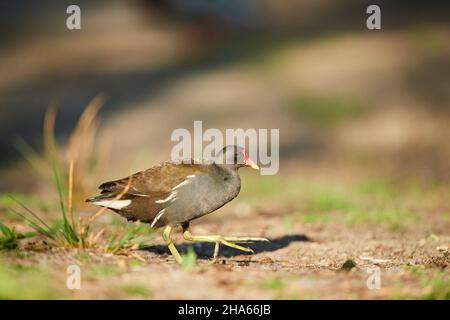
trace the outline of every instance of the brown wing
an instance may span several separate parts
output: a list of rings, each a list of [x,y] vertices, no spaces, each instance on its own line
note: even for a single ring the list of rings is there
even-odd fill
[[[169,197],[159,202],[163,202],[165,206],[157,215],[153,221],[151,226],[160,227],[170,224],[175,225],[184,223],[198,218],[214,211],[221,207],[236,197],[240,190],[240,179],[237,173],[233,174],[217,166],[209,166],[210,172],[200,172],[190,175],[173,189]]]
[[[173,188],[185,180],[187,176],[200,172],[208,171],[208,165],[193,164],[191,161],[185,162],[165,162],[159,165],[131,175],[131,181],[129,190],[119,200],[130,200],[129,204],[120,209],[109,207],[112,210],[120,214],[129,220],[138,220],[151,223],[160,210],[164,209],[164,203],[157,203],[156,201],[167,198],[170,194]],[[101,194],[92,198],[86,200],[99,205],[115,198],[126,188],[130,177],[126,177],[118,180],[106,182],[100,185]]]

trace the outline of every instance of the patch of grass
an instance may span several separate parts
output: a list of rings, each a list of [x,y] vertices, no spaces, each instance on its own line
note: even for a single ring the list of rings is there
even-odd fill
[[[7,225],[0,221],[0,250],[9,249],[16,249],[18,246],[17,241],[24,238],[31,237],[35,235],[33,232],[21,233],[16,232],[14,227],[12,228],[8,227]]]
[[[422,274],[425,269],[425,266],[423,265],[412,265],[410,266],[405,266],[404,269],[410,271],[415,274],[419,274],[418,275]]]
[[[196,267],[197,265],[197,261],[196,263],[197,256],[192,246],[189,246],[187,252],[187,253],[182,255],[183,260],[182,263],[182,268],[185,270],[190,270]]]
[[[246,182],[242,189],[240,197],[244,199],[266,197],[275,198],[283,193],[284,188],[281,180],[274,176],[257,176],[257,181],[254,176],[247,173],[243,172]]]
[[[450,278],[446,275],[442,273],[436,273],[430,279],[426,280],[426,284],[429,289],[429,291],[423,298],[427,300],[450,300]]]
[[[339,207],[329,205],[330,209],[326,210],[325,209],[306,212],[297,212],[293,214],[294,219],[299,219],[304,223],[309,223],[322,222],[324,223],[336,221],[342,222],[351,225],[361,224],[365,223],[379,225],[388,225],[393,231],[400,230],[404,230],[407,224],[420,222],[421,218],[417,213],[407,210],[399,208],[370,208],[366,210],[364,209],[353,209],[346,211],[343,210],[339,211],[335,208]]]
[[[40,270],[35,266],[26,265],[17,263],[9,263],[7,265],[10,270],[13,270],[19,272],[19,273],[24,272],[28,272],[32,271],[38,273]]]
[[[335,191],[329,190],[318,190],[313,192],[309,199],[309,203],[308,206],[309,210],[314,211],[348,211],[352,209],[353,205],[351,201],[344,195]]]
[[[74,200],[84,199],[82,177],[87,176],[86,161],[81,155],[91,153],[85,153],[87,146],[92,146],[96,129],[95,118],[104,101],[104,97],[96,96],[84,111],[71,135],[67,153],[63,153],[57,145],[54,132],[56,116],[56,111],[55,107],[50,107],[45,114],[43,135],[44,149],[41,155],[23,140],[17,140],[17,148],[35,171],[55,186],[58,193],[60,210],[62,222],[58,227],[52,228],[32,210],[27,207],[21,200],[11,195],[8,196],[22,208],[23,212],[13,211],[22,218],[34,229],[39,233],[62,245],[74,247],[86,247],[90,220],[82,227],[80,219],[76,225],[73,214],[73,204]],[[69,154],[70,171],[65,175],[66,160],[61,157],[62,154]],[[85,173],[73,176],[75,162],[79,173]],[[63,196],[67,194],[67,200]]]
[[[374,224],[385,224],[390,226],[394,230],[399,230],[404,228],[405,223],[412,222],[416,222],[420,221],[420,216],[416,213],[405,209],[399,208],[374,208],[376,209],[361,210],[357,210],[350,212],[347,218],[348,222],[352,224],[364,222]]]
[[[61,185],[57,173],[55,169],[55,179],[58,191],[60,203],[60,210],[62,218],[62,222],[56,225],[56,227],[52,227],[46,222],[36,213],[19,200],[11,196],[12,199],[22,208],[22,212],[12,209],[17,215],[23,218],[23,220],[37,232],[56,242],[58,242],[67,246],[75,246],[79,241],[79,239],[71,211],[72,207],[71,202],[71,197],[69,194],[69,213],[67,214],[64,202]],[[71,165],[71,170],[74,168]]]
[[[385,181],[377,179],[371,179],[364,181],[360,182],[356,187],[356,191],[365,195],[374,195],[380,198],[385,199],[390,199],[396,196],[399,192],[399,188],[395,188],[392,183]]]
[[[276,175],[272,176],[267,176],[255,175],[254,173],[247,171],[242,171],[242,179],[244,182],[238,199],[244,199],[246,202],[256,204],[256,205],[261,203],[261,199],[272,201],[276,201],[283,202],[288,201],[290,202],[299,200],[299,195],[304,195],[308,194],[310,186],[304,180],[296,178],[283,179]]]
[[[282,289],[284,285],[284,281],[280,278],[268,278],[263,281],[261,285],[262,288],[273,290],[277,290]]]
[[[419,243],[422,247],[423,246],[428,243],[433,242],[439,241],[439,236],[433,233],[430,233],[429,235],[419,241]]]
[[[417,278],[418,276],[425,292],[418,296],[410,294],[406,292],[401,293],[393,298],[400,299],[413,299],[436,300],[450,300],[450,278],[446,271],[439,270],[435,269],[430,269],[423,265],[415,265],[413,266],[405,266],[404,269],[409,271],[413,273]]]
[[[38,233],[48,238],[60,246],[76,248],[102,248],[107,252],[118,254],[119,253],[132,256],[136,258],[143,259],[137,255],[128,251],[135,245],[139,248],[138,234],[149,227],[143,224],[135,224],[132,228],[127,230],[120,235],[115,233],[104,246],[100,244],[100,238],[105,230],[103,229],[96,233],[92,233],[90,228],[92,222],[108,209],[104,207],[98,210],[93,216],[83,219],[79,217],[75,219],[72,202],[73,180],[73,162],[70,163],[69,173],[67,205],[67,210],[61,185],[57,171],[55,169],[55,179],[59,197],[61,221],[52,227],[36,213],[17,199],[10,197],[22,207],[23,212],[11,209],[34,229]],[[131,175],[128,183],[122,192],[116,196],[115,200],[120,199],[129,189],[131,182]]]
[[[121,273],[121,269],[117,266],[113,265],[112,266],[108,265],[103,265],[98,266],[94,266],[91,270],[91,273],[98,276],[107,276],[111,275],[120,274]]]
[[[433,192],[430,190],[433,186],[427,187],[422,186],[415,181],[398,181],[395,179],[389,179],[385,180],[379,179],[368,179],[357,184],[353,190],[356,196],[363,196],[368,199],[375,202],[379,205],[393,205],[407,201],[415,200],[419,202],[422,202]]]
[[[148,288],[148,287],[141,284],[129,284],[122,287],[122,288],[124,292],[130,295],[137,296],[149,297],[153,295],[153,294],[152,290]]]
[[[136,249],[140,248],[146,240],[146,236],[150,236],[154,234],[154,230],[147,224],[139,222],[137,222],[127,227],[121,234],[117,233],[111,236],[107,245],[105,248],[105,252],[116,253],[122,250],[131,249],[135,248]]]
[[[78,260],[79,259],[82,264],[86,264],[90,262],[91,262],[92,259],[90,255],[86,252],[82,251],[78,251],[75,256]]]
[[[432,233],[427,237],[427,241],[433,241],[431,242],[439,241],[439,236],[433,233]]]
[[[399,222],[394,222],[389,225],[391,230],[394,231],[399,231],[407,229],[405,228],[407,227],[403,224]]]
[[[392,184],[379,180],[368,180],[360,184],[355,188],[349,190],[345,193],[332,187],[324,188],[320,186],[314,186],[306,190],[307,196],[307,202],[306,213],[303,214],[302,218],[304,222],[314,222],[319,221],[326,222],[338,220],[351,224],[364,223],[389,225],[394,230],[400,230],[404,228],[406,223],[415,222],[420,222],[420,215],[399,205],[396,196],[400,192],[398,188],[394,188]],[[375,195],[375,199],[369,198],[365,195]]]
[[[133,268],[140,268],[144,266],[146,264],[142,261],[138,260],[133,260],[129,262],[130,267]]]
[[[367,105],[357,99],[349,97],[329,97],[309,96],[305,96],[296,99],[289,103],[288,106],[291,114],[303,120],[321,124],[331,124],[343,120],[355,117],[365,113],[368,109]]]
[[[12,265],[0,260],[0,300],[7,299],[50,299],[55,298],[56,293],[50,285],[50,279],[46,272],[42,270],[38,270],[20,265]]]

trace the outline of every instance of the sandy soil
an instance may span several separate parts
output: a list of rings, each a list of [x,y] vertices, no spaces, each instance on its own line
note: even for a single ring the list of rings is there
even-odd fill
[[[360,224],[351,226],[338,222],[295,223],[287,229],[283,222],[283,211],[252,212],[243,215],[227,211],[193,222],[191,230],[194,234],[247,235],[268,237],[271,243],[259,243],[251,245],[256,254],[245,254],[233,249],[221,247],[219,262],[214,265],[205,265],[212,253],[213,247],[208,244],[194,244],[194,249],[198,257],[197,264],[184,268],[177,265],[158,235],[142,249],[136,251],[145,261],[103,253],[95,250],[82,251],[75,249],[51,248],[42,244],[41,240],[23,245],[22,250],[3,253],[3,259],[14,265],[23,265],[38,269],[53,290],[50,297],[87,298],[97,299],[110,298],[197,299],[339,299],[360,298],[364,299],[421,298],[431,297],[448,298],[448,288],[450,253],[449,222],[434,214],[430,214],[425,222],[400,231],[388,227]],[[81,267],[81,290],[68,290],[66,286],[67,275],[66,268],[73,263]],[[380,289],[370,289],[369,276],[378,270],[380,274]],[[184,241],[179,234],[174,237],[175,243],[183,254],[191,244]],[[432,229],[434,236],[429,236]]]

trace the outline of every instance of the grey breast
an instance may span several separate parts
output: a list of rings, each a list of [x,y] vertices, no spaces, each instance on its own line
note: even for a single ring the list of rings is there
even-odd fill
[[[179,187],[174,189],[173,202],[165,208],[161,216],[162,220],[167,224],[179,224],[190,221],[205,215],[214,211],[221,207],[236,197],[240,190],[240,179],[237,171],[230,171],[216,165],[212,165],[211,172],[205,173],[201,171],[189,176],[181,183]]]

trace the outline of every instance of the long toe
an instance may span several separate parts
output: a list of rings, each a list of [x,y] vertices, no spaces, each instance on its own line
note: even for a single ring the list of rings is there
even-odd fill
[[[228,241],[224,239],[222,239],[221,242],[221,244],[243,251],[247,252],[256,253],[252,250],[254,249],[244,247],[233,243]]]
[[[244,243],[261,242],[270,242],[269,240],[265,238],[255,237],[224,237],[225,240],[229,242],[240,243]]]

